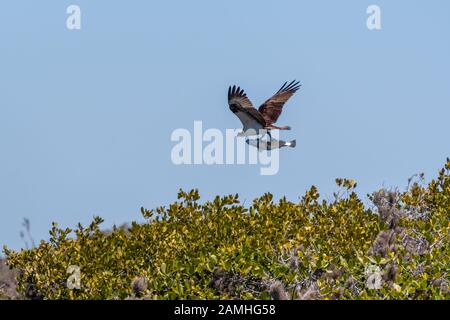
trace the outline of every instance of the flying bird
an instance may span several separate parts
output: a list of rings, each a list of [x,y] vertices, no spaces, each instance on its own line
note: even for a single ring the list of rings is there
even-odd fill
[[[270,98],[263,103],[258,109],[254,108],[243,89],[234,85],[233,87],[230,86],[228,90],[228,102],[230,110],[238,117],[243,125],[243,132],[238,133],[238,136],[248,136],[259,135],[262,131],[270,136],[270,130],[274,129],[281,130],[290,130],[290,126],[276,126],[274,125],[282,112],[283,106],[288,100],[301,86],[298,81],[295,80],[289,83],[285,82],[281,88]]]

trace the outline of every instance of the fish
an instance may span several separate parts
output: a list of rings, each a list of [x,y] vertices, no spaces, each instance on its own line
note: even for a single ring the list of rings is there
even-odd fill
[[[258,139],[246,139],[246,143],[257,148],[259,151],[268,150],[278,149],[284,147],[289,147],[294,148],[296,145],[296,140],[288,141],[279,140],[273,139],[267,140],[263,140],[260,138]]]

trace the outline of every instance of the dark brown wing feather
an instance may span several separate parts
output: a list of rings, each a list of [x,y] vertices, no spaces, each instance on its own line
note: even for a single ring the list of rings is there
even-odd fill
[[[294,80],[288,84],[287,82],[269,99],[265,102],[259,107],[259,111],[265,119],[267,126],[271,125],[276,122],[280,115],[282,111],[283,106],[288,100],[301,86],[298,82]]]
[[[234,113],[243,112],[253,118],[264,126],[266,122],[264,118],[258,110],[254,108],[251,102],[246,95],[243,89],[235,86],[231,87],[231,85],[228,90],[228,101],[230,109]]]

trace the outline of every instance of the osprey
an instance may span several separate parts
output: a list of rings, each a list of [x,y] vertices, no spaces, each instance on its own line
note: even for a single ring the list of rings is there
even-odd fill
[[[238,136],[248,136],[259,135],[261,130],[270,136],[270,130],[274,129],[283,130],[290,130],[290,126],[275,126],[274,124],[278,119],[282,111],[283,106],[288,100],[301,86],[296,80],[289,83],[287,82],[270,98],[261,105],[258,109],[254,108],[251,102],[246,95],[243,89],[234,85],[233,87],[230,86],[228,90],[228,102],[230,110],[238,117],[243,125],[243,132],[239,132]]]

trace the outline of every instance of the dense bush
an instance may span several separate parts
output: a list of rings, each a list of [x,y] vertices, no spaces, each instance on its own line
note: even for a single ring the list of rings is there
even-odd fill
[[[7,299],[16,298],[20,297],[19,296],[16,290],[16,274],[15,270],[10,270],[6,264],[5,260],[4,259],[0,259],[0,300]]]
[[[381,190],[369,196],[373,206],[367,208],[354,191],[356,184],[353,180],[337,179],[339,190],[330,201],[320,200],[318,191],[314,186],[296,203],[282,199],[275,204],[270,193],[256,199],[248,209],[238,201],[238,195],[219,197],[200,204],[198,191],[179,192],[179,202],[154,210],[140,209],[148,222],[144,224],[133,223],[127,228],[117,228],[107,233],[100,230],[101,218],[96,218],[88,227],[78,226],[77,230],[59,229],[55,223],[50,232],[50,242],[41,241],[37,248],[16,252],[5,249],[9,265],[19,270],[18,289],[29,298],[66,299],[256,299],[450,299],[449,284],[450,249],[449,243],[450,187],[450,159],[435,180],[426,185],[420,180],[411,182],[405,192]],[[81,288],[72,290],[67,287],[68,269],[72,265],[79,266],[81,271]]]

